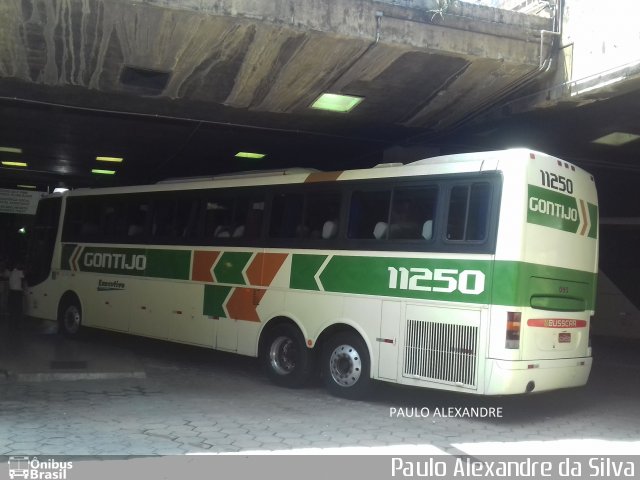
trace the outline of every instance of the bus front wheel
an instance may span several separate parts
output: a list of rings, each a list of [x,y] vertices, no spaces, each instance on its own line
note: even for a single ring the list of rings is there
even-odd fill
[[[59,320],[59,324],[60,330],[63,335],[71,337],[76,336],[79,334],[82,321],[82,316],[81,309],[78,303],[72,299],[64,303],[60,311]]]
[[[370,357],[365,343],[359,335],[349,332],[341,332],[330,338],[324,346],[322,357],[322,375],[325,386],[330,393],[343,398],[356,399],[364,398],[371,388],[372,382],[370,375]]]
[[[313,364],[313,352],[305,344],[304,337],[297,327],[287,324],[282,324],[273,328],[268,332],[263,346],[261,358],[263,366],[270,380],[279,385],[291,388],[301,387],[306,384],[309,380]]]

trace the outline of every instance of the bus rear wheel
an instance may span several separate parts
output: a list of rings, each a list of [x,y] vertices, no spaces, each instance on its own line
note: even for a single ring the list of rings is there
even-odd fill
[[[273,328],[268,332],[262,349],[261,362],[270,380],[278,385],[291,388],[303,387],[309,380],[313,364],[313,352],[305,344],[304,338],[297,327],[287,324],[282,324]]]
[[[331,337],[324,346],[322,357],[322,375],[324,383],[328,391],[335,396],[352,399],[361,399],[365,397],[372,387],[372,381],[370,377],[370,357],[365,343],[359,335],[349,332],[341,332]]]
[[[82,323],[82,313],[79,304],[74,300],[70,300],[65,302],[60,310],[59,319],[59,327],[62,334],[69,337],[79,336],[79,334]]]

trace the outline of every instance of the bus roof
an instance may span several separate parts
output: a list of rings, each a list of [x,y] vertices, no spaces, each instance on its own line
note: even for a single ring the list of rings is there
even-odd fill
[[[547,158],[555,158],[543,153],[527,149],[514,149],[444,155],[415,161],[405,165],[396,163],[382,164],[372,168],[328,172],[324,172],[313,169],[301,168],[241,172],[211,176],[183,178],[174,178],[151,184],[133,186],[98,188],[81,188],[62,194],[72,196],[145,192],[205,189],[215,187],[238,187],[260,185],[276,185],[384,178],[487,171],[504,169],[507,164],[499,160],[528,159],[543,156]]]

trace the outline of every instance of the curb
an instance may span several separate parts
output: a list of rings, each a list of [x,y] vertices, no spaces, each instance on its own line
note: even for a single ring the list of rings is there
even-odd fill
[[[92,373],[84,372],[62,372],[14,373],[8,372],[5,379],[12,382],[37,382],[60,381],[100,380],[127,379],[131,378],[144,379],[147,377],[145,372],[140,371],[134,372],[96,372]]]

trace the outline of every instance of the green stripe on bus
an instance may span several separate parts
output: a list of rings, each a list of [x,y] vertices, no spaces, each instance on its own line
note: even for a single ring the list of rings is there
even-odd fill
[[[321,284],[325,291],[369,295],[477,303],[489,303],[489,291],[491,268],[491,261],[452,260],[447,259],[342,256],[333,256],[320,276]]]
[[[307,254],[293,254],[292,258],[289,287],[293,289],[312,291],[324,290],[330,292],[402,298],[511,306],[531,306],[532,302],[541,305],[573,305],[584,304],[586,310],[593,310],[597,274],[583,271],[521,262],[461,259],[381,257],[352,255],[334,255],[326,262],[330,255]],[[81,247],[75,244],[65,244],[62,253],[62,270],[70,270],[72,261],[80,271],[171,279],[188,280],[192,251],[186,250],[92,247]],[[246,285],[242,272],[252,257],[253,252],[224,252],[214,268],[217,282],[240,286]],[[224,316],[223,304],[232,286],[206,285],[205,289],[204,312],[210,315]]]
[[[77,252],[78,245],[66,243],[63,247],[61,270],[73,270],[71,262],[77,263],[78,271],[120,275],[143,276],[158,278],[189,280],[191,257],[191,250],[152,249],[136,248],[100,247],[87,246],[82,248],[82,252],[78,258],[74,258]]]
[[[532,306],[532,297],[552,299],[559,299],[558,304],[566,303],[565,300],[574,300],[578,299],[584,303],[586,310],[592,310],[595,304],[594,300],[595,284],[597,280],[597,274],[588,272],[551,266],[511,261],[495,261],[492,300],[493,304],[508,306]]]
[[[292,261],[290,281],[290,288],[305,290],[319,290],[318,286],[314,277],[328,256],[327,255],[295,254],[292,257]]]
[[[227,315],[224,310],[223,305],[233,287],[213,285],[204,285],[203,314],[209,316],[226,317]]]
[[[588,310],[593,309],[596,274],[569,269],[520,262],[479,260],[461,260],[445,259],[348,256],[334,255],[320,273],[325,256],[297,254],[293,258],[290,285],[293,289],[318,290],[317,284],[314,277],[319,274],[321,288],[329,292],[403,298],[512,306],[530,306],[534,295],[539,301],[543,296],[548,304],[554,298],[560,299],[558,304],[566,304],[566,300],[578,299]]]
[[[145,276],[157,278],[164,278],[186,280],[190,279],[191,251],[185,250],[150,249],[146,250],[147,260],[147,266],[145,272]]]
[[[214,269],[214,272],[217,282],[222,283],[240,285],[245,285],[245,280],[242,274],[242,272],[252,256],[252,252],[225,252],[219,259]]]

